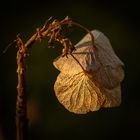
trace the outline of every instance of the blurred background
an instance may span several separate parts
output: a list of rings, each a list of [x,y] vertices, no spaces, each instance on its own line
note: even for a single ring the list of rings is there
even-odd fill
[[[27,81],[28,91],[28,117],[30,121],[29,124],[29,135],[31,140],[61,140],[65,139],[69,140],[84,139],[88,140],[94,139],[98,140],[107,139],[115,140],[122,139],[128,139],[126,138],[134,139],[139,136],[138,131],[140,128],[140,103],[139,80],[140,76],[139,55],[140,48],[139,41],[140,10],[139,5],[136,0],[130,1],[112,0],[102,0],[60,1],[40,1],[14,1],[8,1],[6,0],[1,2],[0,9],[0,53],[1,53],[8,44],[15,39],[16,36],[19,32],[25,41],[34,33],[36,28],[42,26],[46,20],[51,16],[58,19],[62,19],[67,15],[77,22],[91,30],[93,29],[97,29],[101,31],[109,38],[116,53],[125,64],[125,78],[122,84],[122,103],[119,107],[107,109],[101,109],[96,112],[91,112],[85,115],[77,115],[69,112],[59,103],[54,93],[53,86],[59,71],[55,69],[52,63],[54,58],[56,58],[61,52],[61,47],[53,49],[47,49],[47,40],[43,40],[42,42],[36,42],[30,50],[27,60],[28,68],[28,77]],[[17,91],[16,90],[17,83],[16,64],[16,56],[17,48],[13,47],[10,47],[5,54],[0,54],[0,73],[1,73],[0,80],[0,140],[15,140],[15,134],[16,130],[15,123],[15,104]],[[76,28],[69,36],[74,44],[80,40],[86,33],[81,30]]]

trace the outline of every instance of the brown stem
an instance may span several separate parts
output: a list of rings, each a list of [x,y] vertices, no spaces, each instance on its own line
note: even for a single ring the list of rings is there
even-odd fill
[[[75,58],[75,57],[72,53],[70,54],[74,60],[78,63],[84,72],[86,71],[79,61]]]
[[[28,128],[27,130],[28,125],[28,121],[26,111],[27,113],[27,106],[26,108],[27,102],[26,104],[27,100],[26,83],[26,62],[25,57],[26,57],[24,53],[20,50],[20,47],[17,53],[17,63],[18,69],[17,67],[18,79],[17,92],[18,92],[17,96],[16,107],[16,127],[17,131],[16,140],[28,140],[27,134]]]
[[[40,40],[45,37],[50,37],[52,41],[52,39],[62,42],[63,38],[60,38],[57,36],[60,30],[62,25],[67,24],[65,25],[71,26],[72,24],[80,27],[87,31],[90,34],[92,42],[93,42],[93,48],[94,46],[94,38],[92,34],[88,29],[77,23],[73,22],[70,18],[66,17],[64,20],[60,21],[55,20],[51,23],[49,25],[47,21],[41,29],[38,28],[35,34],[33,34],[24,44],[23,42],[19,36],[17,36],[17,38],[15,41],[19,49],[17,53],[17,64],[18,68],[17,69],[18,77],[18,81],[17,92],[18,90],[16,105],[16,118],[17,136],[17,140],[28,140],[27,134],[28,132],[28,128],[27,109],[27,101],[26,82],[26,55],[29,49],[35,41]],[[80,63],[74,56],[72,53],[71,55],[76,62],[80,65],[84,72],[86,72],[83,67]],[[49,21],[52,19],[50,18],[48,21]],[[52,34],[55,33],[55,35]],[[11,47],[11,44],[10,45]]]
[[[72,24],[81,28],[88,32],[91,37],[92,45],[93,43],[93,48],[97,48],[96,47],[94,43],[94,37],[90,30],[89,30],[85,27],[78,23],[72,21]],[[72,53],[70,54],[73,58],[80,66],[85,74],[89,73],[84,69],[84,68],[80,62],[76,59]],[[94,55],[94,57],[95,57],[95,56]]]
[[[94,43],[94,37],[91,31],[89,30],[85,27],[78,23],[74,22],[72,22],[72,24],[77,26],[83,29],[88,32],[91,37],[92,45],[93,43],[93,48],[97,48],[96,47]]]

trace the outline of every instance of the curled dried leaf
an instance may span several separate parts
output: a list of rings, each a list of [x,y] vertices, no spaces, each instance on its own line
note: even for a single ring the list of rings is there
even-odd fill
[[[96,47],[93,46],[90,35],[88,33],[75,47],[76,49],[71,53],[79,62],[87,73],[85,73],[81,67],[73,58],[70,54],[66,55],[69,57],[62,57],[60,56],[54,60],[54,66],[61,72],[58,76],[56,81],[54,87],[55,92],[58,99],[69,111],[76,113],[84,114],[90,111],[95,111],[103,107],[112,107],[120,105],[121,101],[121,92],[120,83],[124,77],[124,72],[122,68],[123,62],[118,58],[113,50],[108,38],[102,33],[100,31],[94,30],[92,33],[94,37],[94,42]]]

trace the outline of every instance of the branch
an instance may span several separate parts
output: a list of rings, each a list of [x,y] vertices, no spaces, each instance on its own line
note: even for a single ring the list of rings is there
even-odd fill
[[[26,82],[26,60],[25,60],[26,58],[24,54],[21,50],[18,50],[17,55],[17,64],[18,66],[17,71],[18,75],[18,79],[17,92],[18,90],[16,105],[16,122],[17,132],[16,134],[17,140],[26,140],[29,138],[27,137],[28,131],[27,133],[28,129],[27,130],[28,125],[27,112],[27,106],[26,108],[27,103],[27,99]]]
[[[86,28],[80,24],[73,21],[72,20],[71,18],[67,17],[60,21],[55,19],[55,20],[52,21],[52,17],[50,17],[45,23],[42,28],[38,28],[36,29],[36,33],[31,36],[26,42],[25,45],[19,36],[17,36],[17,46],[23,49],[23,51],[25,54],[26,55],[28,51],[28,49],[32,46],[35,41],[40,41],[44,38],[47,37],[49,38],[48,45],[51,46],[53,41],[56,41],[62,44],[63,47],[64,45],[64,49],[62,51],[62,56],[67,56],[67,54],[71,54],[73,50],[75,50],[74,46],[68,38],[64,38],[62,33],[64,25],[67,25],[67,28],[75,26],[79,27],[83,29],[87,32],[88,32],[91,37],[92,45],[93,43],[93,48],[97,48],[96,47],[94,44],[94,37],[92,33]],[[78,63],[83,70],[84,70],[82,66],[77,59],[73,56],[72,56],[75,61],[78,62]]]
[[[48,45],[50,45],[51,46],[53,41],[56,41],[62,44],[63,48],[64,47],[62,51],[62,57],[66,56],[66,58],[69,53],[73,58],[80,66],[84,72],[86,72],[83,67],[80,63],[74,56],[72,53],[75,48],[74,46],[68,38],[64,38],[63,35],[63,30],[65,27],[69,28],[73,26],[77,26],[84,29],[86,31],[90,34],[93,45],[94,48],[94,38],[92,34],[88,29],[77,23],[72,21],[69,17],[67,17],[64,19],[60,21],[58,20],[53,20],[52,22],[52,17],[45,22],[45,23],[42,28],[38,28],[36,29],[36,33],[31,36],[25,43],[24,43],[18,34],[17,38],[14,41],[16,44],[18,48],[17,57],[17,64],[18,68],[17,69],[18,77],[18,81],[17,92],[18,90],[16,105],[16,118],[17,136],[17,140],[27,140],[27,134],[28,128],[27,130],[28,125],[27,112],[27,101],[26,82],[26,70],[27,72],[26,63],[26,57],[28,53],[29,48],[31,48],[34,42],[35,43],[36,41],[40,41],[44,38],[47,37],[49,38]]]

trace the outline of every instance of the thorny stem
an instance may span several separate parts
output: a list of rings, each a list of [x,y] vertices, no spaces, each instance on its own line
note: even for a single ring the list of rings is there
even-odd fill
[[[84,72],[86,72],[83,67],[80,63],[71,52],[75,49],[71,42],[68,38],[64,38],[61,36],[62,26],[64,25],[68,25],[66,26],[70,27],[74,25],[84,29],[86,31],[90,34],[93,45],[94,48],[94,38],[92,34],[88,29],[81,25],[77,23],[72,21],[69,17],[67,17],[61,21],[55,20],[52,23],[51,21],[52,17],[47,20],[47,21],[41,29],[38,28],[35,34],[31,36],[29,40],[26,41],[28,42],[23,43],[23,42],[19,36],[17,36],[17,39],[13,41],[16,42],[18,48],[17,55],[17,62],[18,84],[17,89],[18,95],[17,93],[16,110],[16,118],[17,136],[17,140],[28,140],[27,134],[28,132],[28,128],[27,109],[27,100],[26,81],[26,74],[27,70],[26,63],[26,58],[29,48],[31,48],[33,43],[46,37],[49,37],[50,39],[48,43],[51,43],[53,39],[54,40],[60,42],[64,47],[64,52],[63,56],[67,56],[67,54],[70,54],[74,60],[78,63]]]

